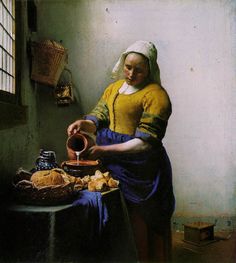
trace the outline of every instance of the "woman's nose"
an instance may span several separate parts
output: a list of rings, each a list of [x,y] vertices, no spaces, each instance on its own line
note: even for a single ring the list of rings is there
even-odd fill
[[[134,70],[130,70],[129,73],[129,78],[133,78],[135,75],[135,74]]]

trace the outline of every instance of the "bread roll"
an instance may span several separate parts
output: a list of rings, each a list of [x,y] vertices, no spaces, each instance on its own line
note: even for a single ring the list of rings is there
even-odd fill
[[[89,182],[88,183],[88,190],[91,191],[98,191],[100,192],[105,191],[109,189],[107,182],[104,178],[99,178],[101,179],[96,179]]]
[[[117,188],[119,184],[119,181],[112,178],[111,177],[108,181],[108,186],[111,188]]]

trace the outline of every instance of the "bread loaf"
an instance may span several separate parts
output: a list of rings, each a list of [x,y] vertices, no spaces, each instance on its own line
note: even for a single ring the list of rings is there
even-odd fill
[[[38,187],[54,185],[61,185],[65,184],[65,182],[60,172],[58,172],[53,169],[51,170],[46,170],[38,171],[32,174],[32,175],[30,179],[31,182],[35,184],[34,185]]]

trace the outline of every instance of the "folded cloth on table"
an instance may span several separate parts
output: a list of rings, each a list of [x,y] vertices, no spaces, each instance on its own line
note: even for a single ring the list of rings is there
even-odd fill
[[[72,205],[80,207],[82,210],[82,215],[87,223],[87,226],[89,230],[88,237],[92,240],[96,237],[100,237],[108,221],[108,213],[106,205],[104,204],[102,200],[102,196],[100,192],[91,192],[87,190],[82,190],[84,191],[79,191],[77,200],[74,201]]]

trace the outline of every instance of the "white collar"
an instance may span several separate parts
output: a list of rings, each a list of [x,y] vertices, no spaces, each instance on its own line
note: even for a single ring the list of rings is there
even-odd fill
[[[119,90],[119,94],[123,94],[127,95],[132,94],[138,91],[140,89],[134,86],[128,85],[125,81]]]

